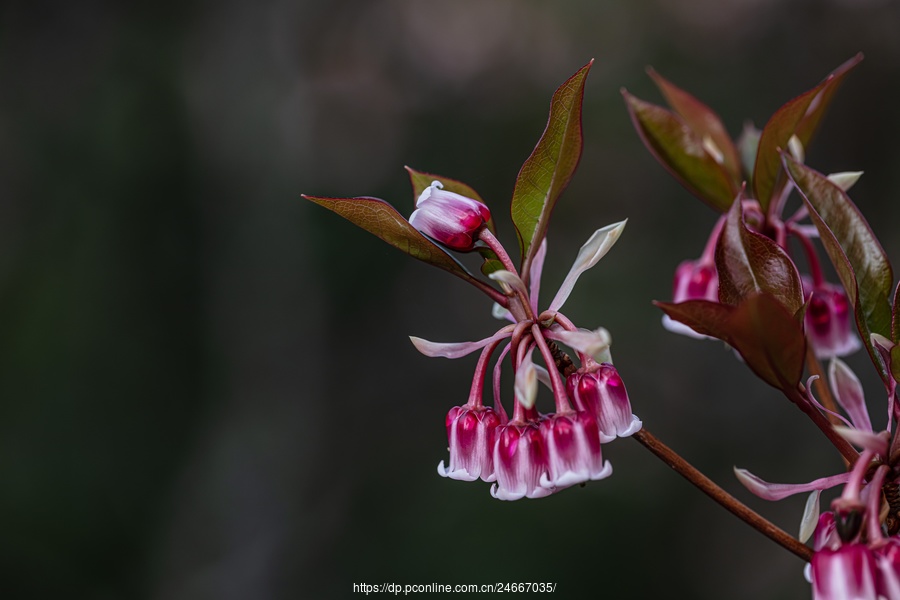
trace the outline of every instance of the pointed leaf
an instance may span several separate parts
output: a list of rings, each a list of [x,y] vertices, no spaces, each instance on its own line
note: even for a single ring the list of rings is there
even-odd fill
[[[741,177],[740,160],[736,149],[719,116],[706,105],[690,94],[671,83],[650,67],[647,72],[665,97],[668,103],[701,140],[709,139],[721,153],[722,163],[736,186],[740,183]]]
[[[717,210],[723,212],[728,208],[739,190],[723,165],[718,162],[703,142],[680,117],[668,110],[636,98],[623,89],[622,93],[636,130],[649,151],[687,190]]]
[[[806,203],[810,217],[819,232],[820,239],[841,281],[853,307],[860,336],[885,383],[888,375],[882,368],[871,340],[871,332],[889,337],[891,333],[892,310],[889,298],[893,285],[893,277],[890,264],[883,249],[858,209],[841,189],[820,173],[795,161],[784,153],[784,163],[791,178]]]
[[[824,87],[810,105],[806,113],[798,125],[795,133],[804,147],[808,148],[810,141],[817,129],[835,93],[842,83],[847,74],[861,62],[864,55],[860,52],[837,68],[826,78]]]
[[[560,195],[570,181],[582,154],[582,103],[585,80],[592,64],[592,60],[558,88],[552,97],[548,123],[534,150],[522,166],[517,178],[510,209],[512,219],[518,236],[522,260],[522,272],[526,277],[534,255],[546,233],[551,213]]]
[[[413,190],[414,202],[416,201],[425,189],[431,185],[433,181],[440,181],[444,190],[477,200],[483,203],[485,202],[478,193],[471,187],[464,183],[457,180],[434,174],[418,171],[408,166],[404,166],[408,173]]]
[[[749,295],[766,292],[783,304],[791,314],[796,313],[804,303],[801,280],[794,263],[780,246],[766,236],[752,231],[744,224],[742,206],[742,194],[739,194],[728,213],[722,233],[717,244],[715,257],[719,281],[719,300],[725,304],[736,305]]]
[[[413,257],[443,269],[469,282],[481,287],[485,287],[484,283],[476,279],[470,274],[448,253],[417,230],[389,204],[381,199],[369,197],[341,198],[317,197],[302,195],[302,197],[328,209],[339,215]]]
[[[804,117],[811,103],[824,88],[833,76],[829,76],[826,80],[810,90],[791,100],[776,111],[764,127],[761,134],[754,168],[753,185],[756,198],[764,212],[767,211],[780,174],[781,164],[778,149],[787,149],[789,140]]]
[[[730,306],[701,300],[689,301],[676,304],[654,302],[670,317],[691,327],[700,333],[721,339],[736,349],[754,373],[772,386],[786,391],[795,391],[802,375],[806,348],[806,339],[798,322],[779,301],[767,294],[748,295],[738,306]]]

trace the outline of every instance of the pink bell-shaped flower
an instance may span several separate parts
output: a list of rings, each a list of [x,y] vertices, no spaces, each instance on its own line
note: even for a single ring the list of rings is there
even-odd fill
[[[547,453],[544,437],[538,424],[533,422],[528,423],[503,425],[498,428],[494,450],[494,465],[496,480],[491,489],[491,496],[503,500],[516,500],[524,497],[537,498],[551,494],[554,490],[541,486],[541,480],[547,477],[548,468]]]
[[[441,476],[464,481],[473,481],[480,478],[487,482],[493,482],[496,478],[493,467],[493,451],[495,432],[501,420],[495,411],[489,407],[465,405],[451,408],[446,417],[446,424],[450,455],[448,467],[441,461],[437,469]]]
[[[612,467],[609,461],[604,461],[602,457],[599,431],[595,416],[585,410],[566,414],[554,414],[541,421],[540,426],[547,452],[548,471],[541,478],[541,486],[554,491],[591,480],[598,480],[608,477],[612,472]]]
[[[804,278],[803,285],[808,306],[805,317],[805,329],[816,356],[820,359],[845,356],[854,352],[862,346],[851,325],[850,304],[842,287],[823,282],[816,287],[808,278]]]
[[[824,548],[813,555],[810,570],[814,600],[876,600],[878,596],[876,586],[876,562],[873,553],[866,545],[859,543],[849,543],[836,549]]]
[[[480,202],[453,192],[444,191],[440,182],[434,181],[429,187],[425,188],[417,200],[415,209],[409,219],[411,225],[440,243],[454,250],[463,251],[472,250],[479,232],[491,218],[490,212],[487,206]]]
[[[600,434],[600,442],[605,443],[611,441],[617,437],[627,437],[640,430],[642,423],[638,417],[632,413],[630,401],[624,383],[613,365],[609,363],[602,363],[597,369],[587,372],[579,371],[567,377],[567,386],[569,394],[574,400],[578,410],[593,414],[597,420]]]

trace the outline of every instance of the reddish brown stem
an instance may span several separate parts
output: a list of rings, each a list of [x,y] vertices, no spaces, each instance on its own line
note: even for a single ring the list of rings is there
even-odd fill
[[[770,522],[729,494],[654,436],[644,428],[631,436],[670,467],[724,508],[773,541],[805,561],[810,561],[813,550]]]

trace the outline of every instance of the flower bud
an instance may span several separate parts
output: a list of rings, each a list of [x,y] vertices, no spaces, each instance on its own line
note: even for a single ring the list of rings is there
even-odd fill
[[[412,226],[449,248],[460,251],[469,251],[473,249],[478,233],[491,218],[490,211],[483,203],[456,193],[442,190],[443,185],[439,181],[435,181],[423,191],[416,202],[416,208],[411,215],[409,221]]]

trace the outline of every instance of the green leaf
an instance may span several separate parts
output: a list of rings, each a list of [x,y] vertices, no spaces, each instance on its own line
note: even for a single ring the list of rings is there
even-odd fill
[[[410,178],[415,203],[423,191],[435,181],[439,181],[443,185],[443,189],[478,201],[486,205],[486,203],[478,193],[469,185],[454,179],[430,173],[417,171],[409,166],[405,166]],[[484,259],[481,270],[485,276],[504,267],[494,251],[487,247],[479,246],[475,248]],[[492,233],[496,234],[493,218],[491,216],[486,225]]]
[[[681,118],[665,108],[643,101],[622,89],[622,93],[636,130],[649,151],[687,190],[720,212],[727,211],[739,189],[723,165],[716,160],[704,145],[702,141]]]
[[[753,372],[767,383],[788,393],[797,389],[802,375],[806,351],[806,340],[800,325],[791,313],[775,298],[764,293],[747,296],[738,306],[731,306],[700,300],[687,301],[677,304],[655,302],[658,306],[672,318],[693,328],[699,332],[723,340],[737,350]]]
[[[381,199],[369,197],[341,198],[318,197],[302,195],[302,197],[332,211],[405,253],[424,262],[436,266],[480,287],[484,287],[484,283],[476,279],[447,252],[417,230],[389,204]]]
[[[768,237],[750,230],[744,224],[742,208],[742,194],[739,194],[727,215],[724,227],[716,247],[715,259],[719,280],[719,300],[728,305],[738,305],[748,296],[764,292],[775,298],[793,315],[805,304],[801,281],[795,265],[783,249]]]
[[[874,332],[890,339],[893,313],[889,296],[892,290],[893,278],[890,264],[883,249],[858,209],[841,189],[820,173],[795,161],[785,153],[784,162],[786,170],[802,196],[825,249],[853,306],[859,333],[873,361],[884,379],[888,374],[881,369],[876,350],[869,335]]]
[[[585,80],[593,60],[578,71],[557,89],[552,98],[548,123],[534,150],[522,166],[517,177],[510,208],[512,220],[517,232],[522,260],[521,274],[527,279],[530,265],[546,233],[551,213],[560,195],[568,184],[576,168],[582,154],[582,103]]]
[[[741,178],[741,168],[738,153],[719,116],[706,105],[689,93],[671,83],[651,68],[647,68],[647,72],[665,97],[667,102],[701,140],[708,139],[721,152],[723,165],[735,185],[739,185]]]
[[[779,176],[781,172],[781,162],[778,150],[787,148],[788,141],[795,132],[813,100],[826,87],[832,76],[810,90],[791,100],[776,111],[764,127],[760,136],[753,174],[753,187],[756,198],[765,213],[768,209],[774,192],[779,183]]]
[[[810,142],[831,102],[834,95],[843,82],[847,74],[863,60],[863,54],[860,52],[834,70],[824,82],[824,87],[816,99],[810,106],[806,114],[797,126],[795,133],[805,148],[808,148]]]
[[[893,297],[892,321],[891,330],[892,337],[890,338],[896,345],[900,340],[900,283],[899,281]]]

